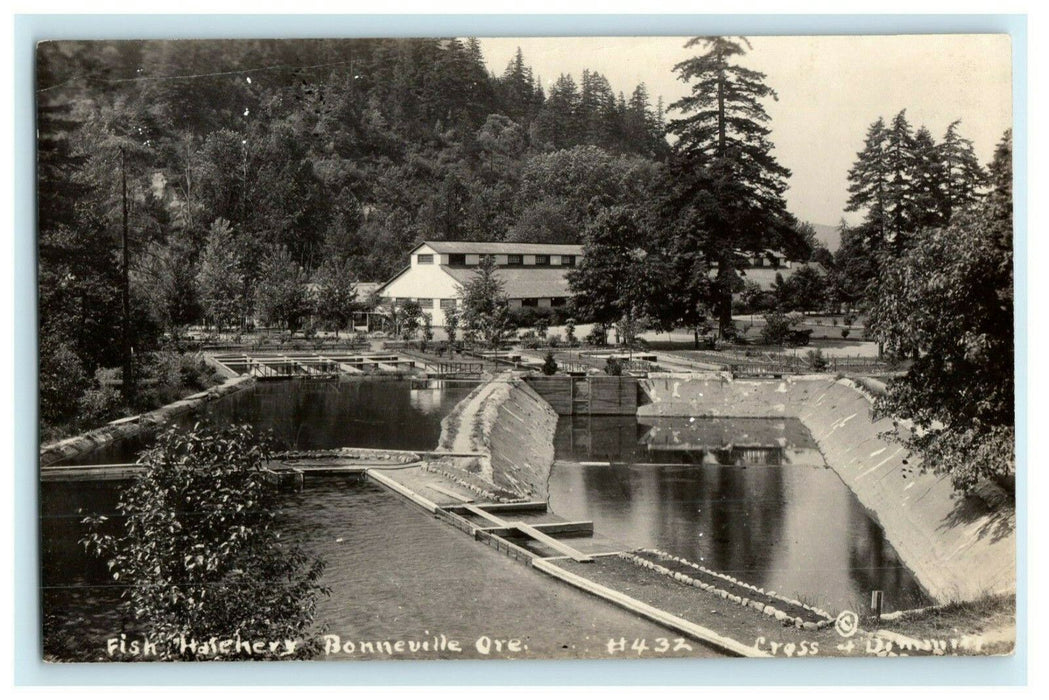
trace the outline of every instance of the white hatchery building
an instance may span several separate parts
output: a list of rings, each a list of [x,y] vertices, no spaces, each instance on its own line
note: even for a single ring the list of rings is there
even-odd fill
[[[577,265],[582,257],[582,245],[453,241],[425,241],[411,250],[409,265],[379,287],[378,295],[388,303],[399,304],[415,299],[430,317],[434,327],[444,327],[446,312],[460,305],[459,288],[473,275],[483,256],[493,256],[498,269],[496,274],[502,282],[511,307],[558,307],[567,304],[571,295],[565,273]]]

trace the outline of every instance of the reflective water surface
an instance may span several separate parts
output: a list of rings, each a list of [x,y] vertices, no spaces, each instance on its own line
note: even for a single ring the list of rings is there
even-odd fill
[[[409,380],[349,380],[337,381],[295,380],[259,382],[252,388],[203,405],[199,410],[176,417],[175,423],[186,428],[203,419],[219,423],[249,423],[261,429],[269,429],[289,447],[300,449],[323,449],[347,446],[415,450],[433,449],[439,439],[441,419],[474,388],[468,385],[413,389]],[[130,463],[150,441],[150,435],[107,445],[75,461],[80,464]]]
[[[593,519],[596,530],[632,548],[653,546],[758,586],[818,604],[829,610],[864,609],[872,590],[884,590],[887,609],[906,609],[925,603],[921,590],[884,537],[882,530],[833,471],[826,467],[810,434],[798,420],[744,419],[635,418],[627,417],[561,418],[555,447],[558,461],[549,483],[551,508],[568,519]]]

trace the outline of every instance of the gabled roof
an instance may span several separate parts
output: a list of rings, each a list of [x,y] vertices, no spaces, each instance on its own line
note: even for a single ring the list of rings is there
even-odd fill
[[[528,243],[494,242],[468,241],[424,241],[410,252],[414,253],[419,247],[427,246],[440,254],[478,254],[482,255],[509,254],[542,254],[565,255],[583,255],[583,245]]]
[[[494,275],[504,284],[504,291],[509,298],[519,299],[524,298],[538,298],[567,297],[572,295],[565,274],[567,270],[563,268],[526,267],[522,268],[498,268]],[[441,269],[451,276],[462,286],[476,273],[476,268],[451,267],[441,265]]]

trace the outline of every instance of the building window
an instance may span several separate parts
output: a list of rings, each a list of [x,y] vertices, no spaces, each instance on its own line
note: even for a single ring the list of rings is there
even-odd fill
[[[449,265],[456,266],[466,266],[466,254],[449,254]]]
[[[535,255],[535,265],[550,265],[550,255]]]
[[[507,259],[507,265],[516,265],[518,266],[523,264],[523,256],[519,254],[508,254]]]
[[[416,300],[421,309],[430,309],[434,308],[434,299],[430,298],[420,298]]]
[[[457,300],[453,298],[449,299],[440,299],[440,309],[446,312],[456,310]]]
[[[576,262],[576,256],[572,255],[568,255],[566,256],[562,256],[562,265],[570,267],[574,267]]]
[[[417,254],[417,260],[418,264],[433,264],[434,260],[434,254]]]
[[[538,307],[538,298],[526,298],[522,299],[521,303],[523,307]]]
[[[561,307],[565,306],[567,302],[567,298],[563,297],[555,297],[551,299],[551,307]]]

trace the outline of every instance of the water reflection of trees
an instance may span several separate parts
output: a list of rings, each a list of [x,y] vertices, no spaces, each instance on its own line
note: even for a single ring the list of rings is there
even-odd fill
[[[625,533],[631,541],[659,547],[719,571],[733,572],[734,576],[760,586],[782,529],[785,505],[782,469],[706,466],[688,467],[652,466],[632,468],[620,465],[585,468],[582,477],[591,507],[600,512],[594,518],[625,526],[647,528],[644,532]]]
[[[433,399],[442,405],[436,409],[432,404],[424,411],[417,397],[413,398],[408,382],[400,381],[289,381],[260,383],[251,391],[235,394],[209,408],[213,419],[223,422],[246,422],[273,430],[276,435],[290,445],[305,449],[321,449],[345,446],[423,449],[432,447],[439,439],[441,418],[448,408],[468,393],[468,389],[449,389]]]

